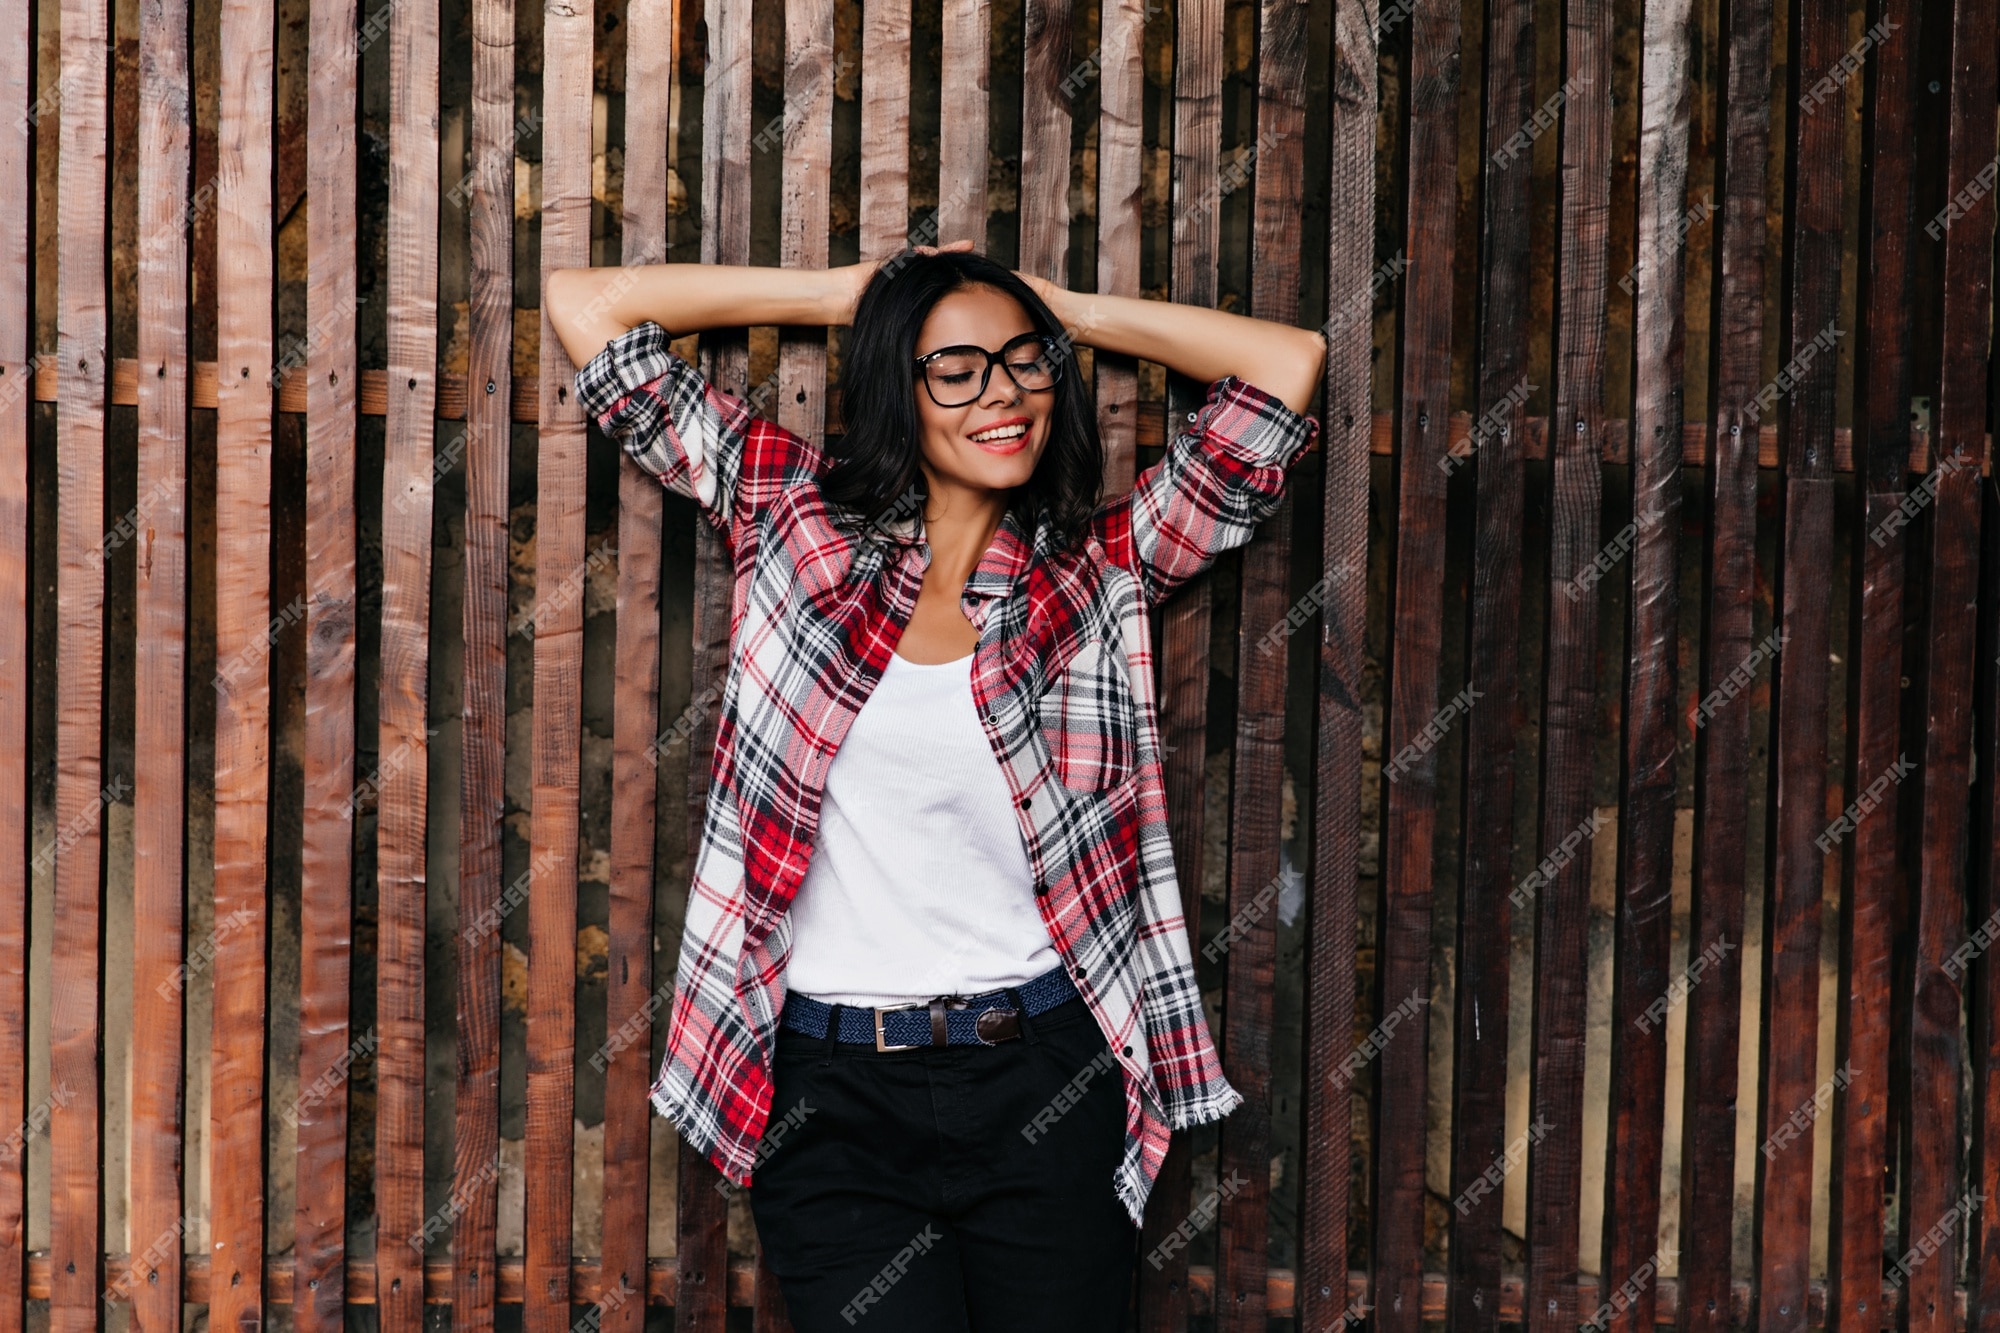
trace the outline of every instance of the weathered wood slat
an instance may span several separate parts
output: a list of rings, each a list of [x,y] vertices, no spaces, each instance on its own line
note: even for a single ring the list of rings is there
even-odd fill
[[[1504,146],[1532,111],[1535,38],[1533,7],[1524,0],[1495,0],[1486,12],[1479,363],[1480,438],[1461,441],[1454,419],[1452,449],[1471,456],[1477,488],[1467,643],[1468,684],[1481,700],[1465,721],[1453,1094],[1450,1238],[1450,1318],[1461,1333],[1493,1333],[1499,1317],[1502,1268],[1503,1186],[1507,1155],[1506,1094],[1511,958],[1511,900],[1521,586],[1521,545],[1529,331],[1517,315],[1527,298],[1530,260],[1529,171],[1511,171]]]
[[[908,6],[874,5],[863,7],[860,152],[860,259],[879,262],[901,250],[909,233],[909,188],[910,48],[911,16]]]
[[[1221,200],[1208,184],[1218,179],[1221,138],[1221,5],[1218,0],[1190,0],[1176,9],[1170,297],[1177,302],[1212,308],[1216,301]],[[1169,833],[1181,891],[1183,918],[1192,941],[1200,944],[1212,583],[1206,575],[1180,590],[1162,609],[1159,709],[1163,785],[1169,813]],[[1139,1266],[1138,1317],[1143,1333],[1178,1333],[1186,1327],[1188,1255],[1185,1246],[1175,1246],[1156,1264],[1149,1259]],[[1140,1242],[1141,1253],[1150,1257],[1190,1212],[1191,1170],[1189,1135],[1174,1134],[1150,1195]],[[1139,430],[1157,426],[1164,441],[1204,399],[1206,387],[1170,373],[1165,418],[1145,412]]]
[[[1755,586],[1758,423],[1741,412],[1761,382],[1767,149],[1769,131],[1771,0],[1730,0],[1721,11],[1715,195],[1722,201],[1711,292],[1710,418],[1715,445],[1707,477],[1700,688],[1695,714],[1696,782],[1688,956],[1716,958],[1716,964],[1686,999],[1680,1228],[1685,1237],[1728,1235],[1733,1213],[1748,796],[1751,692],[1732,683],[1732,674],[1751,668]],[[1729,1247],[1682,1245],[1678,1264],[1685,1293],[1680,1326],[1689,1333],[1727,1333],[1731,1322]]]
[[[1982,486],[1982,558],[1979,655],[1975,709],[1978,725],[1974,763],[1979,779],[1973,791],[1973,812],[1968,842],[1974,930],[1986,932],[1968,943],[1992,939],[1996,914],[2000,912],[2000,666],[2000,492]],[[2000,1196],[2000,1001],[2000,970],[1988,947],[1972,970],[1973,982],[1968,991],[1974,1085],[1972,1182],[1988,1201]],[[1967,1272],[1973,1292],[1971,1326],[1984,1333],[2000,1328],[2000,1231],[1989,1218],[1981,1218],[1976,1233],[1980,1239]]]
[[[1375,1172],[1373,1275],[1374,1323],[1387,1333],[1414,1333],[1419,1326],[1425,1234],[1428,1041],[1438,757],[1429,732],[1439,718],[1445,547],[1446,456],[1449,432],[1455,215],[1431,202],[1453,189],[1457,172],[1458,12],[1454,0],[1421,0],[1411,13],[1404,250],[1410,265],[1404,278],[1394,496],[1397,507],[1387,701],[1382,744],[1383,811],[1375,1018],[1387,1035],[1374,1058]],[[1334,1079],[1334,1092],[1345,1092],[1346,1078]]]
[[[134,674],[141,683],[134,697],[133,950],[131,1087],[129,1235],[146,1239],[174,1233],[183,1212],[181,1097],[183,1030],[184,811],[187,578],[185,527],[189,268],[184,218],[191,165],[189,98],[189,10],[185,0],[158,0],[140,7],[138,157],[138,300],[147,317],[138,322],[138,360],[156,371],[138,380],[138,492],[146,511],[136,519]],[[181,1314],[179,1239],[131,1272],[105,1275],[130,1284],[134,1333],[179,1333]]]
[[[467,382],[478,390],[464,397],[464,479],[463,650],[456,1010],[457,1063],[452,1197],[459,1211],[452,1222],[454,1326],[462,1333],[490,1333],[495,1321],[500,1093],[501,917],[510,906],[502,899],[510,451],[510,399],[540,385],[533,376],[512,376],[514,250],[515,0],[474,0],[471,100]],[[642,164],[628,159],[628,178],[641,176]],[[438,407],[444,409],[450,390],[441,383]]]
[[[1846,781],[1849,792],[1863,789],[1898,759],[1900,729],[1905,541],[1900,532],[1883,541],[1865,540],[1904,499],[1911,376],[1912,88],[1917,41],[1888,41],[1868,53],[1875,69],[1864,127],[1863,202],[1871,221],[1867,254],[1858,274],[1861,352],[1857,359],[1857,419],[1862,448],[1855,461],[1861,527],[1849,536],[1854,576],[1849,618]],[[1843,1327],[1866,1327],[1880,1298],[1871,1288],[1883,1267],[1885,1174],[1888,1165],[1894,913],[1898,882],[1895,820],[1883,817],[1853,830],[1842,867],[1841,994],[1836,1012],[1836,1068],[1852,1072],[1833,1108],[1834,1167],[1829,1183],[1828,1299],[1831,1321]],[[1886,20],[1895,31],[1914,32],[1915,12],[1908,0],[1878,0],[1867,17],[1871,27]]]
[[[708,15],[709,67],[703,118],[701,263],[749,263],[751,171],[745,154],[752,111],[750,7],[724,5]],[[690,1288],[677,1307],[676,1324],[705,1333],[722,1333],[727,1316],[727,1211],[716,1168],[683,1139],[679,1146],[676,1217],[677,1253]],[[728,658],[732,573],[729,555],[713,525],[698,519],[694,525],[695,568],[690,686],[693,699],[724,686]],[[700,846],[717,728],[716,710],[702,710],[689,737],[687,841],[691,854]],[[748,392],[748,344],[741,331],[704,330],[698,355],[701,372],[712,384],[741,395]]]
[[[1590,846],[1597,826],[1591,779],[1595,739],[1597,593],[1587,576],[1598,553],[1602,479],[1595,441],[1602,428],[1611,123],[1612,8],[1600,0],[1574,0],[1565,9],[1565,100],[1561,112],[1556,299],[1547,601],[1545,626],[1539,851],[1554,872],[1538,879],[1530,1124],[1548,1126],[1529,1156],[1527,1322],[1529,1333],[1571,1333],[1586,1313],[1577,1307],[1577,1287]]]
[[[918,242],[936,244],[970,238],[974,249],[984,253],[986,246],[989,139],[989,73],[991,8],[988,0],[957,0],[942,7],[941,86],[939,96],[938,195],[935,237],[921,237]],[[1061,179],[1067,180],[1067,158]]]
[[[653,938],[659,713],[663,487],[632,460],[619,458],[619,510],[608,927],[614,945],[607,980],[604,1091],[602,1271],[598,1325],[609,1333],[639,1333],[643,1328],[653,1112],[648,1097],[654,1013],[652,951],[640,944]],[[650,39],[627,43],[624,201],[621,260],[629,266],[660,262],[666,258],[671,101],[679,54],[678,4],[673,0],[638,0],[627,8],[625,20]],[[505,271],[495,265],[495,318],[505,308]]]
[[[586,428],[573,394],[573,372],[544,309],[539,324],[540,436],[537,471],[535,603],[531,613],[534,671],[531,842],[533,877],[530,899],[527,1017],[528,1052],[525,1162],[526,1333],[561,1333],[570,1326],[574,1089],[577,887],[581,757],[582,581],[587,577],[585,515]],[[594,4],[586,1],[543,8],[543,163],[541,274],[590,264]],[[748,136],[739,132],[737,151],[747,152]]]
[[[1237,677],[1238,690],[1229,855],[1229,904],[1232,922],[1245,927],[1228,952],[1222,1057],[1229,1081],[1246,1099],[1222,1124],[1217,1176],[1234,1190],[1220,1205],[1217,1247],[1218,1333],[1263,1333],[1265,1322],[1276,929],[1265,888],[1280,877],[1287,654],[1260,651],[1259,643],[1288,616],[1292,497],[1289,488],[1276,511],[1262,523],[1242,554]],[[1252,184],[1250,314],[1286,325],[1296,321],[1302,244],[1307,12],[1300,6],[1269,0],[1259,8],[1256,169]]]
[[[1952,961],[1967,932],[1967,847],[1982,498],[1975,453],[1990,419],[1988,393],[1995,209],[1990,193],[1965,188],[1990,167],[1995,133],[1995,13],[1991,4],[1964,3],[1953,6],[1945,191],[1963,210],[1942,229],[1942,332],[1934,471],[1923,485],[1935,490],[1921,526],[1925,539],[1923,734],[1916,772],[1917,900],[1911,962],[1908,1128],[1910,1147],[1895,1272],[1909,1272],[1909,1333],[1948,1333],[1952,1325],[1951,1294],[1966,1236],[1994,1230],[1977,1194],[1966,1194],[1960,1180],[1960,1084],[1964,1063],[1958,1024],[1964,970]],[[1976,1004],[1975,1032],[1988,1027],[1993,1010]],[[1874,818],[1888,819],[1897,803],[1890,797]]]
[[[214,920],[245,923],[216,936],[210,1075],[211,1320],[219,1327],[256,1327],[263,1319],[265,1057],[270,661],[274,637],[283,627],[270,597],[270,469],[276,370],[272,320],[274,279],[273,167],[275,7],[266,0],[222,0],[220,25],[221,59],[216,269],[218,384],[216,427],[216,603]]]
[[[1143,0],[1122,0],[1100,6],[1101,31],[1097,165],[1097,292],[1130,297],[1141,296],[1144,99],[1143,53],[1147,13],[1161,7]],[[1134,481],[1139,403],[1136,359],[1097,350],[1093,357],[1099,431],[1105,452],[1104,489],[1107,496],[1126,494]]]
[[[1772,700],[1772,743],[1764,924],[1763,1031],[1758,1180],[1760,1326],[1777,1332],[1805,1326],[1813,1170],[1810,1127],[1784,1147],[1771,1141],[1804,1107],[1811,1111],[1817,1082],[1819,966],[1825,791],[1829,624],[1825,577],[1832,564],[1832,437],[1836,359],[1829,341],[1839,313],[1842,201],[1841,116],[1795,116],[1787,158],[1785,274],[1790,316],[1781,364],[1800,368],[1779,421],[1783,460],[1782,545],[1776,597],[1785,650],[1778,658]],[[1809,3],[1790,12],[1792,95],[1794,102],[1820,70],[1833,69],[1849,43],[1841,17]],[[1748,407],[1754,416],[1771,406],[1761,388]]]
[[[421,1263],[438,1230],[424,1215],[426,837],[428,780],[428,676],[438,264],[438,6],[403,0],[391,11],[389,35],[390,95],[387,335],[388,394],[383,478],[378,770],[371,778],[378,802],[375,1188],[381,1236],[375,1251],[383,1333],[419,1333],[422,1317]]]
[[[1680,243],[1688,174],[1691,32],[1688,0],[1663,0],[1646,8],[1643,17],[1632,437],[1632,539],[1627,617],[1609,1097],[1600,1273],[1613,1285],[1643,1272],[1631,1301],[1615,1303],[1605,1326],[1614,1333],[1651,1329],[1654,1320],[1665,1105],[1668,1058],[1664,1001],[1669,994],[1677,777],[1680,542],[1684,252]]]
[[[1022,7],[1019,270],[1066,286],[1070,235],[1068,197],[1072,124],[1078,99],[1088,93],[1097,73],[1095,66],[1075,64],[1071,51],[1072,11],[1070,0],[1024,0]],[[944,106],[942,134],[950,135],[954,105]],[[940,195],[948,185],[941,164]],[[986,91],[982,85],[976,90],[983,107]],[[945,87],[952,87],[948,71]],[[942,238],[955,239],[947,230]],[[958,6],[946,6],[947,15]]]
[[[0,418],[0,738],[0,826],[23,830],[30,826],[28,753],[31,699],[29,673],[30,504],[29,469],[34,372],[31,213],[34,136],[26,133],[0,135]],[[27,1124],[30,875],[27,862],[16,853],[0,857],[0,1012],[15,1017],[0,1024],[0,1124]],[[0,120],[17,124],[34,102],[34,26],[24,9],[15,23],[0,31]],[[0,1140],[0,1247],[19,1254],[27,1244],[26,1138]],[[0,1264],[0,1333],[22,1333],[26,1315],[23,1266]]]

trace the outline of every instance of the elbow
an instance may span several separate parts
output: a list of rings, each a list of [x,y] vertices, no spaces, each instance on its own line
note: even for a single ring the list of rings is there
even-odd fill
[[[1327,357],[1327,343],[1322,334],[1314,330],[1299,330],[1299,351],[1295,361],[1280,381],[1279,396],[1286,406],[1301,414],[1307,414],[1325,378]]]

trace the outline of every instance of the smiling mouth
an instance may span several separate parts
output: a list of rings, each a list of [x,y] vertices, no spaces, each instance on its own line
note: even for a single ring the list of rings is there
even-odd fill
[[[966,436],[977,446],[991,453],[1008,454],[1019,451],[1028,441],[1032,428],[1032,422],[1020,420],[988,427]]]

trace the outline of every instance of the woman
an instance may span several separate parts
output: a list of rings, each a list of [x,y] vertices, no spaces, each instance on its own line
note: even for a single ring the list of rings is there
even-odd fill
[[[1080,294],[1002,267],[958,243],[828,271],[690,264],[552,272],[544,299],[586,412],[664,485],[695,500],[728,547],[734,572],[730,663],[666,1046],[652,1101],[732,1181],[748,1185],[760,1239],[799,1333],[855,1328],[1102,1333],[1122,1326],[1144,1201],[1173,1131],[1222,1117],[1242,1100],[1225,1080],[1202,1011],[1167,838],[1147,620],[1150,607],[1251,533],[1280,500],[1286,470],[1318,433],[1307,409],[1323,374],[1325,343],[1315,332],[1176,303]],[[761,419],[670,350],[667,329],[852,323],[840,376],[845,437],[826,448]],[[1211,386],[1128,496],[1101,503],[1097,416],[1072,354],[1073,342],[1162,363]]]

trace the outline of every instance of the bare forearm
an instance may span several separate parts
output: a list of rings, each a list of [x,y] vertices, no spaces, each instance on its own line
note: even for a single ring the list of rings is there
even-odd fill
[[[1326,351],[1324,339],[1315,331],[1192,305],[1146,299],[1074,292],[1054,287],[1050,307],[1080,344],[1156,362],[1204,383],[1233,374],[1281,399],[1295,411],[1306,412],[1322,381]]]
[[[543,296],[551,323],[572,363],[581,368],[613,338],[651,319],[678,335],[714,327],[841,323],[848,315],[841,303],[849,289],[838,270],[687,263],[669,263],[639,266],[556,270],[550,274]]]

